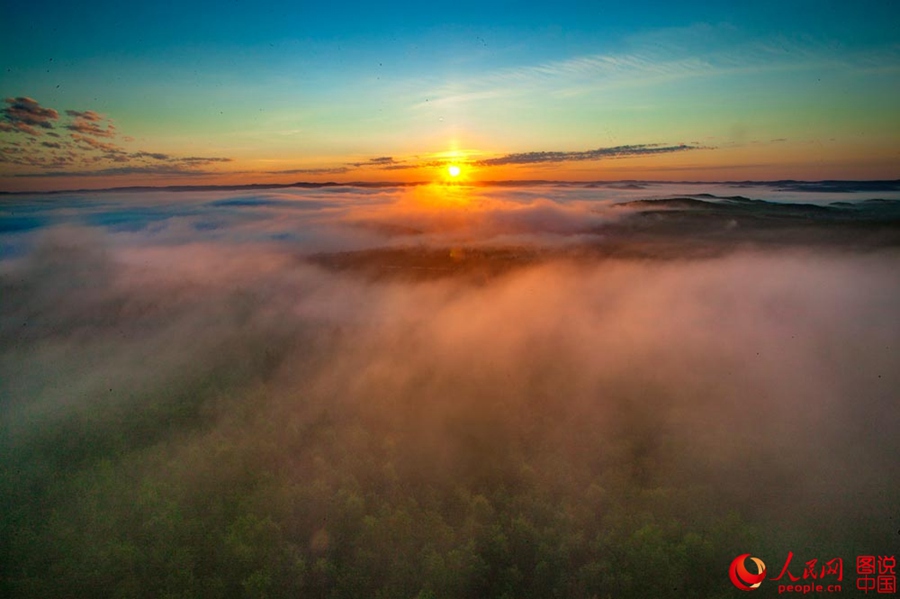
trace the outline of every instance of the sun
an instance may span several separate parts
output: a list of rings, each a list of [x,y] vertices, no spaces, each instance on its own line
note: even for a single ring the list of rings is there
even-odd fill
[[[461,169],[459,166],[455,165],[450,165],[447,170],[450,176],[450,177],[454,178],[458,177],[461,173]]]

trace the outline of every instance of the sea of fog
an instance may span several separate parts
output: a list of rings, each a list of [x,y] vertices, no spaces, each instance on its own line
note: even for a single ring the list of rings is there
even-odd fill
[[[762,557],[774,578],[792,552],[791,575],[800,577],[808,561],[843,558],[845,589],[855,591],[857,555],[895,555],[900,539],[900,261],[896,209],[897,189],[707,184],[617,184],[607,185],[344,187],[262,190],[116,191],[0,196],[0,546],[0,593],[8,596],[245,597],[733,597],[728,565],[741,553]],[[757,594],[774,597],[777,584],[767,580]]]
[[[357,187],[283,188],[270,190],[118,191],[0,196],[0,260],[22,255],[45,230],[65,225],[96,233],[117,247],[157,247],[199,243],[234,244],[275,244],[286,250],[305,252],[332,252],[391,246],[464,244],[513,245],[575,244],[595,240],[597,226],[622,217],[628,211],[614,209],[635,201],[685,197],[712,200],[739,197],[767,202],[821,205],[872,200],[900,201],[900,188],[895,182],[849,183],[647,183],[626,182],[601,184],[464,186],[460,185],[425,185],[405,187]]]

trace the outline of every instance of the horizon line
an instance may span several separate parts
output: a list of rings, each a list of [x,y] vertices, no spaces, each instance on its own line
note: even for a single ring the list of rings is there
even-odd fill
[[[72,193],[97,193],[159,191],[179,192],[200,191],[232,191],[301,188],[312,189],[334,187],[385,188],[398,187],[412,187],[435,184],[451,187],[479,187],[529,185],[552,185],[589,186],[624,184],[744,185],[755,186],[767,186],[781,184],[789,184],[824,185],[828,186],[854,184],[877,185],[883,187],[879,191],[900,191],[900,178],[896,179],[824,179],[814,180],[792,179],[702,181],[694,180],[672,180],[626,179],[582,181],[542,179],[520,179],[492,180],[472,182],[447,182],[425,181],[400,182],[362,181],[339,182],[335,181],[317,182],[300,181],[289,183],[212,184],[202,185],[144,185],[52,190],[0,191],[0,196],[25,195],[52,195]],[[831,189],[832,192],[848,191],[840,189]]]

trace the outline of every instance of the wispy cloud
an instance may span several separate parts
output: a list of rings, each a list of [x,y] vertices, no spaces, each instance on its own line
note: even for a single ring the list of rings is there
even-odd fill
[[[658,56],[654,53],[636,53],[632,54],[597,54],[504,69],[469,79],[441,85],[428,92],[429,101],[417,103],[416,108],[439,107],[455,104],[487,101],[521,95],[529,95],[542,91],[556,96],[617,84],[636,82],[644,85],[663,79],[674,79],[714,74],[724,67],[709,58],[696,57]]]
[[[896,73],[900,61],[900,47],[860,51],[836,50],[833,46],[809,40],[800,41],[774,36],[764,39],[753,38],[729,26],[698,25],[693,27],[672,29],[636,37],[623,46],[622,51],[597,53],[498,69],[471,77],[439,82],[424,95],[428,100],[415,103],[414,108],[422,109],[491,101],[497,99],[533,95],[560,97],[592,92],[624,85],[646,86],[662,82],[738,74],[805,70],[819,68],[834,68],[844,72],[863,70],[871,71],[888,69]]]

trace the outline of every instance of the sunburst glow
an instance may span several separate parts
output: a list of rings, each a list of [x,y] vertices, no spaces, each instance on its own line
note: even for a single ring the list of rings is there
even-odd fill
[[[461,169],[459,166],[455,165],[450,165],[447,170],[448,170],[449,175],[454,178],[458,177],[461,173]]]

